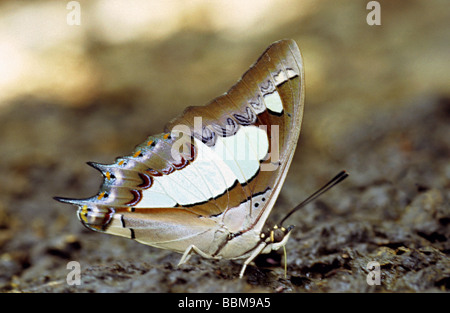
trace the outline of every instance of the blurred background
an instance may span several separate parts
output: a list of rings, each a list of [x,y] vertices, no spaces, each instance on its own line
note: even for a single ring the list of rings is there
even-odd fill
[[[449,253],[450,119],[450,14],[447,1],[379,1],[381,25],[367,25],[368,1],[296,0],[218,0],[214,1],[144,0],[37,1],[0,1],[0,291],[289,291],[370,291],[363,277],[364,273],[355,254],[342,252],[345,247],[353,247],[365,257],[379,254],[382,247],[390,258],[389,282],[378,289],[391,291],[446,290],[450,289]],[[291,279],[283,282],[271,276],[263,283],[257,279],[237,283],[235,273],[240,265],[195,259],[200,270],[183,271],[172,268],[178,261],[178,255],[144,246],[130,240],[89,232],[77,220],[74,209],[53,201],[52,196],[83,198],[96,194],[102,177],[84,162],[112,163],[116,157],[128,154],[150,134],[160,133],[166,123],[191,105],[201,105],[228,90],[271,43],[284,38],[294,38],[303,53],[306,72],[306,96],[303,128],[293,164],[273,214],[276,219],[343,168],[350,172],[350,178],[315,205],[311,205],[293,221],[300,230],[294,237],[297,243],[288,245]],[[350,222],[358,239],[348,237],[325,254],[328,258],[336,253],[338,261],[321,259],[319,264],[331,265],[327,272],[314,264],[323,256],[323,249],[309,250],[310,262],[299,250],[303,234],[317,231],[317,227],[336,230],[336,239],[349,232]],[[406,278],[407,270],[398,275],[402,256],[413,258],[435,257],[410,270],[436,273],[427,284],[419,285],[422,276]],[[68,260],[78,260],[89,277],[79,288],[64,284]],[[331,284],[343,278],[328,274],[333,270],[349,271],[360,280],[346,285]],[[321,284],[307,274],[319,268]],[[147,281],[139,281],[135,275],[144,273]],[[424,247],[433,251],[427,254],[418,250]],[[404,233],[392,233],[392,229],[404,229]],[[232,267],[228,274],[218,268]],[[432,262],[442,267],[429,269]],[[76,15],[79,7],[79,26]]]

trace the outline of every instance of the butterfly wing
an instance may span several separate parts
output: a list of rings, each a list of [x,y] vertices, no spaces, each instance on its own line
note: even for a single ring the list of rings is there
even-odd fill
[[[211,255],[218,254],[228,239],[250,232],[259,233],[269,214],[279,193],[290,165],[300,132],[303,110],[304,86],[304,73],[301,55],[296,43],[291,40],[282,40],[271,45],[258,60],[228,92],[204,106],[187,108],[182,115],[167,124],[165,133],[149,137],[144,143],[136,147],[132,155],[116,159],[116,163],[109,165],[89,163],[103,173],[104,181],[97,196],[81,200],[56,198],[60,201],[77,205],[79,219],[90,229],[130,238],[152,246],[182,252],[192,244]],[[222,256],[233,258],[233,254],[238,255],[242,252],[234,251]]]
[[[187,126],[196,139],[220,155],[225,155],[225,161],[239,182],[228,191],[229,200],[222,209],[231,211],[246,199],[250,199],[271,190],[270,197],[265,203],[251,202],[247,211],[243,214],[248,221],[247,225],[253,228],[259,219],[264,223],[279,193],[292,160],[300,132],[304,105],[304,69],[301,54],[294,40],[282,40],[271,45],[256,62],[228,92],[210,102],[207,106],[188,107],[183,114],[168,124],[166,130],[171,131],[179,125]],[[246,147],[256,152],[257,158],[243,157]],[[231,147],[223,154],[223,146]],[[201,117],[201,125],[194,123]],[[264,207],[255,211],[255,206]],[[235,152],[226,154],[231,150]]]

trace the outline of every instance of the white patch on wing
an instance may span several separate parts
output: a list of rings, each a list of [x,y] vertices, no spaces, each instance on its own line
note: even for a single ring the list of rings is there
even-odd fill
[[[172,207],[176,206],[177,202],[166,193],[159,180],[156,179],[160,177],[154,177],[153,185],[148,189],[142,191],[142,198],[140,202],[133,207],[140,208],[155,208],[168,207]]]
[[[274,92],[270,93],[264,95],[264,101],[266,106],[270,111],[280,113],[284,110],[283,109],[282,101],[277,91],[275,90]]]
[[[298,72],[297,74],[293,69],[289,68],[287,69],[286,69],[289,79],[293,78],[294,77],[298,76]]]
[[[269,147],[267,135],[265,130],[255,126],[240,127],[235,136],[223,137],[218,137],[216,143],[213,147],[209,147],[194,137],[197,154],[194,160],[184,168],[167,175],[153,177],[153,185],[149,188],[142,191],[142,199],[134,208],[156,208],[173,207],[177,205],[191,205],[209,200],[223,194],[235,183],[236,179],[241,183],[245,183],[256,175],[260,167],[260,161],[267,155]]]
[[[267,154],[269,150],[269,143],[267,135],[267,129],[266,129],[259,127],[254,126],[250,126],[245,128],[246,135],[250,144],[255,151],[258,161],[264,159]]]
[[[156,208],[173,207],[178,204],[183,205],[190,205],[203,202],[222,194],[233,185],[236,179],[235,175],[224,162],[211,148],[194,138],[197,149],[196,159],[184,168],[167,175],[153,177],[153,185],[148,189],[142,191],[142,199],[134,208]]]
[[[206,184],[202,174],[198,169],[201,162],[194,162],[189,165],[177,171],[179,171],[182,176],[189,181],[189,185],[195,193],[199,194],[199,198],[204,199],[208,199],[214,197],[214,194],[208,189],[210,188],[205,188]]]
[[[268,151],[268,141],[266,132],[258,127],[254,126],[246,126],[244,127],[240,127],[239,131],[233,136],[227,137],[219,137],[216,142],[213,148],[214,152],[226,163],[240,183],[245,183],[255,176],[259,169],[261,160],[265,157]]]
[[[195,203],[202,202],[206,200],[204,195],[187,179],[182,175],[181,171],[175,171],[168,175],[159,176],[154,179],[159,182],[160,182],[162,187],[170,197],[174,199],[178,204],[183,205],[189,205]],[[189,166],[195,166],[195,161],[194,163]]]
[[[229,188],[233,185],[236,180],[236,177],[231,169],[227,165],[221,156],[217,154],[214,148],[208,146],[195,138],[194,138],[198,153],[194,163],[188,166],[195,166],[198,171],[202,174],[204,180],[208,185],[214,197],[224,193]]]
[[[287,81],[288,77],[287,79],[285,72],[282,70],[281,69],[278,73],[274,73],[273,76],[274,82],[275,80],[275,85],[278,86],[283,83]]]

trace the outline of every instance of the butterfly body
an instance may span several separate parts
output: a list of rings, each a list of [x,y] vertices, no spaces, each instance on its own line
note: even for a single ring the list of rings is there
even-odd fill
[[[304,71],[300,51],[293,40],[282,40],[271,45],[258,60],[227,93],[200,107],[190,107],[179,117],[170,122],[162,134],[151,136],[130,155],[116,159],[115,163],[108,165],[93,163],[87,163],[102,172],[105,180],[96,196],[83,200],[60,198],[56,200],[78,206],[78,217],[85,226],[93,230],[134,239],[144,244],[183,253],[180,263],[185,262],[193,252],[209,258],[246,259],[241,276],[247,264],[260,253],[266,253],[285,245],[291,229],[277,228],[268,233],[262,231],[278,196],[294,154],[300,131],[303,112],[304,86]],[[282,236],[273,236],[274,232],[281,232]]]

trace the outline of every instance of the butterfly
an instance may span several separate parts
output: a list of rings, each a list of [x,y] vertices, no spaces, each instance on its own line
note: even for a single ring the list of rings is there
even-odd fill
[[[265,224],[279,194],[289,169],[299,137],[303,117],[305,84],[303,58],[294,40],[281,40],[270,45],[242,77],[225,93],[204,106],[188,107],[181,115],[167,124],[163,133],[149,137],[128,156],[117,158],[113,164],[87,163],[103,174],[104,180],[97,195],[86,199],[73,199],[54,197],[58,201],[78,206],[78,219],[88,228],[92,230],[133,239],[144,244],[181,253],[180,265],[187,261],[193,253],[211,259],[245,259],[239,277],[243,276],[247,266],[257,255],[284,247],[294,226],[282,227],[285,219],[305,204],[347,176],[342,172],[302,204],[292,210],[280,224],[268,229]]]

